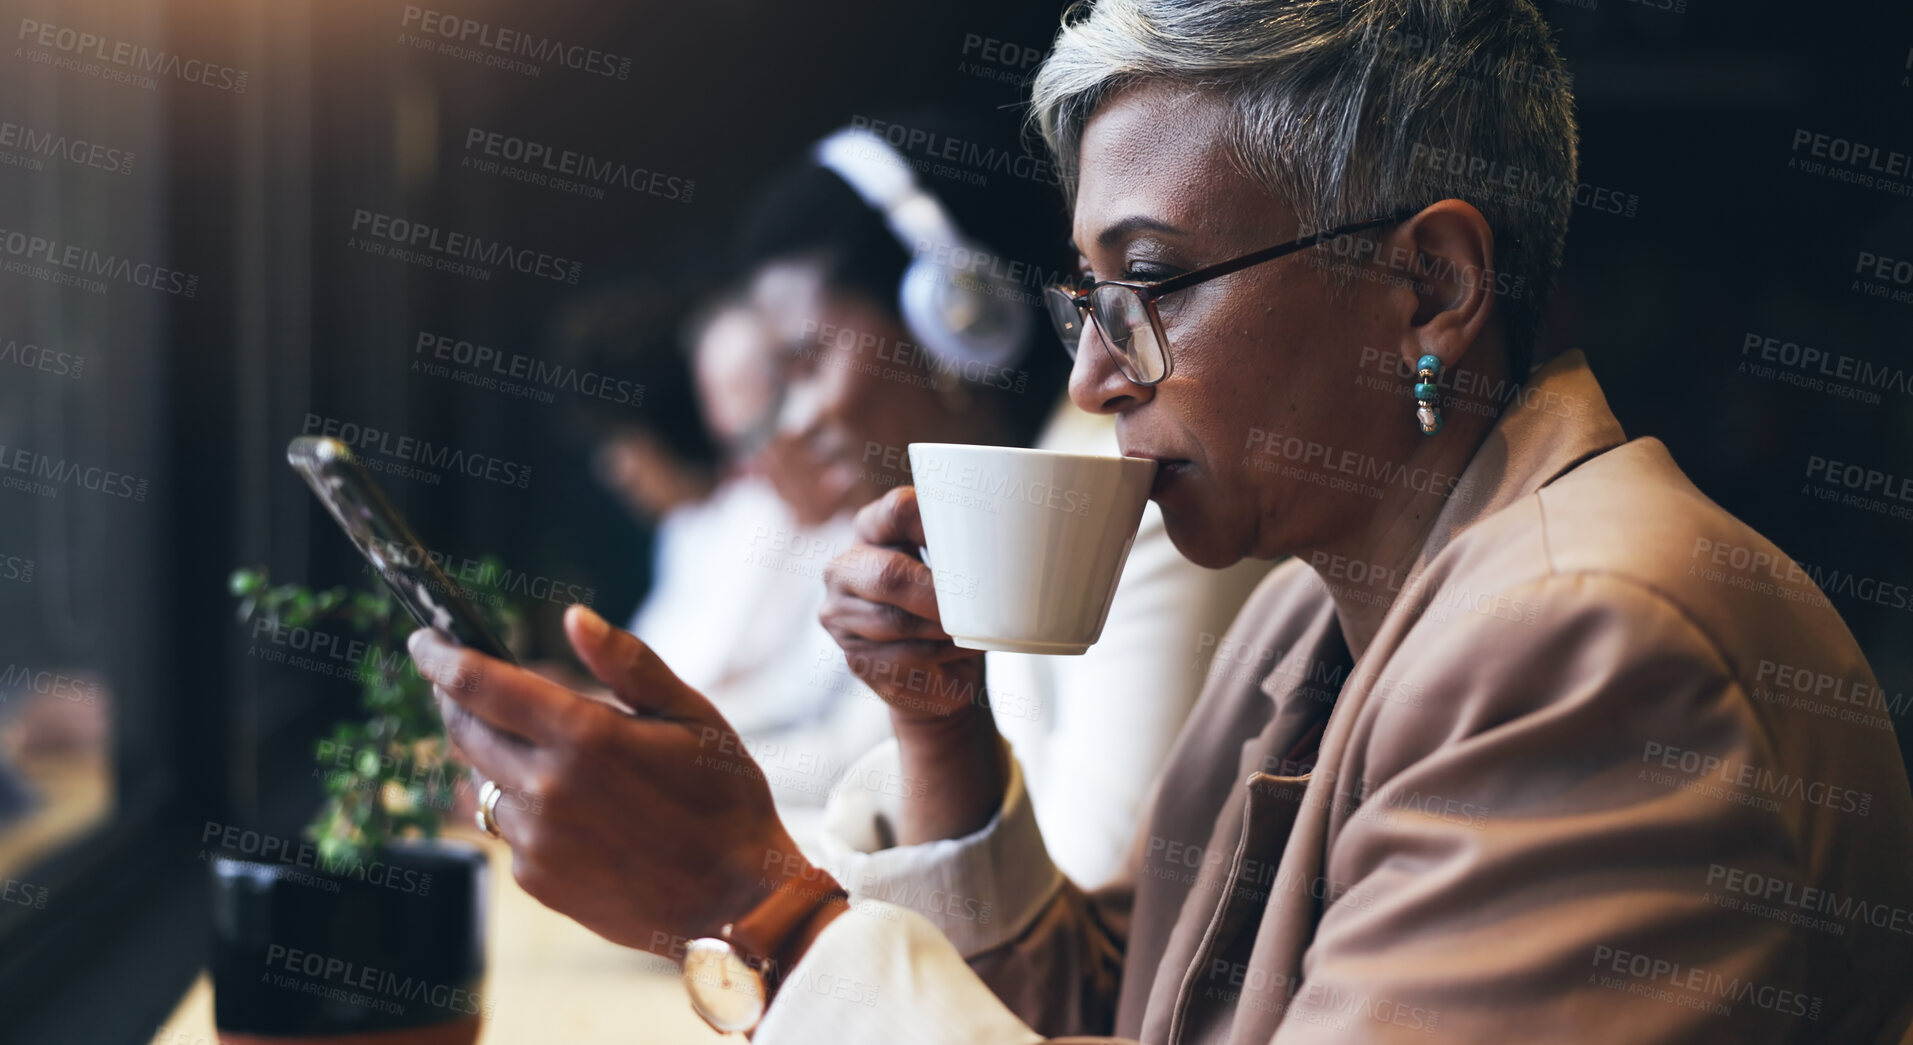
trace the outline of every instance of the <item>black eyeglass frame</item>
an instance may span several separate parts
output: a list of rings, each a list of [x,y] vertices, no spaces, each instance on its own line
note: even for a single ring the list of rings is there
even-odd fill
[[[1410,210],[1381,218],[1371,219],[1308,235],[1289,242],[1258,250],[1163,280],[1153,281],[1104,280],[1074,287],[1052,283],[1044,292],[1064,297],[1095,325],[1099,339],[1125,378],[1138,385],[1155,386],[1173,374],[1173,355],[1156,304],[1161,297],[1344,236],[1405,221],[1417,211]],[[1144,380],[1132,372],[1089,301],[1091,295],[1105,286],[1121,287],[1136,294],[1143,304],[1163,353],[1163,374],[1152,380]],[[1081,333],[1080,328],[1075,342],[1060,327],[1057,333],[1071,359],[1075,358]]]

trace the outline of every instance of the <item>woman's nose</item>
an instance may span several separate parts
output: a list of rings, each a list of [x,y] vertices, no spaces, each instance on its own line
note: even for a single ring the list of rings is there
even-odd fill
[[[1115,363],[1114,356],[1092,320],[1086,318],[1081,328],[1068,386],[1070,398],[1080,408],[1092,413],[1115,414],[1149,401],[1153,396],[1153,388],[1136,384],[1125,377]]]

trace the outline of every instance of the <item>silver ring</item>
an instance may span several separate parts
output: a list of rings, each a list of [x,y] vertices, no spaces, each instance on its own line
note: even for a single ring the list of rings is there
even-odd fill
[[[482,782],[477,798],[476,822],[479,829],[495,839],[502,839],[495,815],[496,806],[503,793],[502,789],[489,779]]]

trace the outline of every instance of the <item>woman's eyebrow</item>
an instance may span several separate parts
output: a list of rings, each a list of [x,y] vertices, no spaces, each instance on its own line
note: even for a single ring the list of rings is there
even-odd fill
[[[1120,220],[1104,228],[1097,236],[1097,244],[1105,249],[1110,249],[1125,238],[1139,231],[1151,231],[1172,234],[1181,234],[1183,230],[1172,224],[1146,215],[1135,215]]]
[[[1151,231],[1167,233],[1173,235],[1181,234],[1184,230],[1170,223],[1146,216],[1138,215],[1123,219],[1104,229],[1096,238],[1099,245],[1108,249],[1132,233],[1140,231]],[[1072,235],[1067,246],[1081,258],[1087,258],[1087,253]]]

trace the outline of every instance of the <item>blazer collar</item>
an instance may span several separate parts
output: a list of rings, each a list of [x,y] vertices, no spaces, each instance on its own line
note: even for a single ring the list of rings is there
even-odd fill
[[[1444,549],[1459,533],[1477,521],[1529,495],[1587,459],[1623,444],[1627,438],[1579,349],[1564,352],[1533,372],[1510,402],[1457,481],[1455,491],[1437,517],[1409,579]]]

